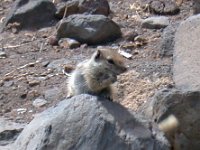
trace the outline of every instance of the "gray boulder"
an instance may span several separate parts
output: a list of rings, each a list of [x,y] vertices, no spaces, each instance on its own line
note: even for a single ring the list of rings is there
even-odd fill
[[[175,36],[175,46],[173,59],[174,63],[173,72],[173,78],[175,82],[176,87],[180,89],[187,90],[200,90],[200,50],[199,46],[200,40],[200,25],[199,27],[200,21],[200,15],[196,15],[196,16],[189,17],[188,19],[182,22],[178,28],[176,33]]]
[[[157,17],[150,17],[146,19],[145,18],[142,22],[142,26],[143,28],[154,29],[159,29],[167,27],[169,24],[169,18],[164,16],[159,16]]]
[[[81,43],[94,44],[98,44],[108,42],[115,40],[120,37],[121,37],[121,31],[118,25],[114,22],[105,16],[103,15],[84,15],[78,14],[76,15],[71,15],[63,20],[59,26],[58,30],[57,31],[57,37],[58,39],[67,37],[68,38],[74,39],[80,42]]]
[[[41,28],[46,26],[50,26],[54,23],[55,23],[54,15],[56,11],[56,9],[54,5],[51,1],[47,0],[16,0],[13,7],[12,7],[10,12],[6,17],[6,19],[2,27],[1,31],[5,30],[7,25],[10,24],[18,22],[20,24],[16,27],[19,29],[34,29]]]
[[[81,95],[62,101],[56,106],[48,109],[39,115],[25,128],[16,141],[14,145],[16,150],[143,150],[141,149],[150,150],[169,150],[169,146],[168,143],[161,132],[156,129],[150,122],[144,120],[133,114],[119,104],[112,102],[108,100],[101,100],[96,97],[88,95]]]
[[[168,138],[171,142],[173,147],[177,150],[188,150],[192,148],[192,150],[199,150],[200,144],[200,134],[199,130],[200,122],[200,92],[194,91],[182,91],[174,89],[163,89],[155,94],[155,96],[140,108],[139,112],[153,120],[158,123],[165,119],[170,115],[172,114],[178,119],[179,123],[178,129],[174,132],[166,134]]]

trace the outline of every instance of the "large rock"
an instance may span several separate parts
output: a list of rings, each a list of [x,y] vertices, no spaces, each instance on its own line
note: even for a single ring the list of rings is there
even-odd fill
[[[43,27],[52,25],[55,21],[54,19],[54,15],[56,11],[56,9],[54,5],[51,1],[47,0],[18,0],[16,1],[15,1],[14,5],[11,9],[10,13],[8,14],[1,30],[5,30],[5,29],[8,24],[16,23],[16,22],[20,24],[16,27],[19,29],[35,29]]]
[[[80,43],[95,44],[103,43],[108,42],[115,40],[120,37],[121,37],[121,31],[118,25],[114,22],[105,16],[103,15],[84,15],[79,14],[75,15],[71,15],[63,20],[59,26],[58,30],[57,31],[57,37],[58,39],[68,37],[66,38],[71,38],[76,40],[80,42]]]
[[[107,16],[109,15],[110,11],[110,9],[109,4],[107,0],[71,0],[73,1],[68,1],[65,3],[59,3],[58,5],[58,9],[56,13],[56,16],[59,18],[63,18],[65,10],[66,8],[66,12],[65,17],[66,17],[72,14],[80,14],[84,13],[93,14],[101,14]]]
[[[61,102],[56,106],[48,109],[35,118],[23,131],[17,140],[14,145],[16,150],[86,150],[139,150],[143,149],[148,150],[168,150],[169,148],[168,143],[160,132],[149,122],[138,118],[122,106],[116,103],[106,100],[101,100],[96,97],[91,96],[87,95],[80,95],[69,99],[67,99]]]
[[[199,46],[200,40],[200,25],[199,27],[200,21],[200,15],[196,15],[189,18],[180,24],[179,28],[177,30],[175,37],[175,48],[173,60],[174,60],[173,76],[175,83],[176,86],[181,89],[188,90],[200,90],[200,50]]]
[[[175,150],[188,150],[192,148],[192,150],[199,150],[200,146],[200,113],[200,92],[190,91],[185,91],[185,92],[174,89],[163,89],[155,94],[155,96],[149,101],[140,108],[140,112],[141,112],[146,116],[150,118],[158,123],[160,122],[167,117],[172,114],[178,119],[179,123],[178,129],[175,132],[167,134],[167,135],[169,139],[172,143]]]

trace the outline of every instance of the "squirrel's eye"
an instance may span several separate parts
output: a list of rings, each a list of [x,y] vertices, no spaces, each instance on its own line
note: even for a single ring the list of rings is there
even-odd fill
[[[106,60],[109,62],[107,63],[114,64],[114,61],[111,59]]]

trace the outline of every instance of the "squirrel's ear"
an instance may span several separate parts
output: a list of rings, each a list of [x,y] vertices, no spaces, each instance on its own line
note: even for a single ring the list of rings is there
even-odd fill
[[[97,50],[94,55],[95,60],[96,59],[99,59],[101,56],[101,51],[99,50]]]

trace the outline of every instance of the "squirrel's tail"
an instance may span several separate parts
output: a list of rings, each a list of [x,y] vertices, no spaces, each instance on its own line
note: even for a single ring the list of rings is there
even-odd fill
[[[159,123],[158,124],[159,129],[165,133],[168,133],[175,130],[179,126],[179,122],[177,118],[173,115],[168,116],[166,119],[165,119]]]

